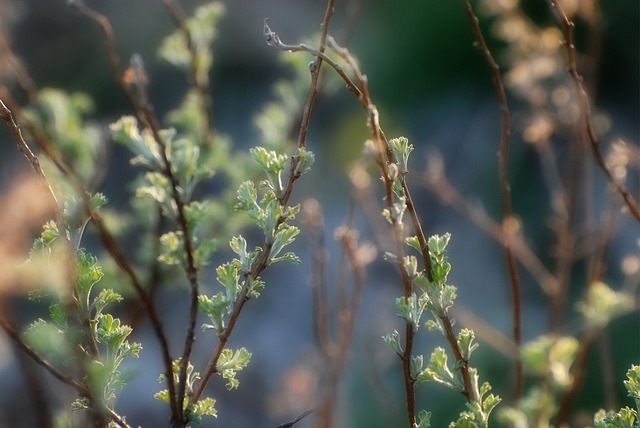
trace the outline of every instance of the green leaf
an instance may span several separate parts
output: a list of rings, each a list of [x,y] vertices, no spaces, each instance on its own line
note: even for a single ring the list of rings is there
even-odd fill
[[[57,303],[49,306],[49,315],[51,319],[58,328],[64,329],[68,327],[67,322],[67,315],[66,311],[64,307],[61,303]]]
[[[411,378],[415,378],[419,375],[423,368],[423,356],[421,355],[411,356],[411,362],[410,366]]]
[[[473,331],[465,328],[460,331],[458,335],[458,344],[461,350],[462,356],[464,360],[469,361],[472,353],[475,350],[480,346],[476,343],[473,343],[475,337]]]
[[[157,143],[149,133],[148,131],[139,132],[136,118],[132,116],[123,116],[116,122],[110,125],[113,140],[126,146],[136,155],[131,162],[133,164],[141,164],[152,169],[161,169],[163,164],[161,153]]]
[[[261,207],[257,204],[257,192],[254,183],[250,181],[244,181],[240,186],[237,193],[237,202],[234,208],[239,211],[244,211],[253,219],[257,219],[261,215],[262,211]]]
[[[404,353],[400,344],[400,339],[399,334],[397,330],[394,330],[394,332],[390,334],[386,334],[386,335],[382,337],[385,342],[397,355],[401,356]]]
[[[98,342],[104,344],[112,355],[116,355],[117,352],[123,344],[125,340],[132,332],[132,328],[126,325],[122,325],[119,319],[114,317],[110,314],[101,314],[98,318],[98,324],[96,332],[96,338]]]
[[[110,289],[103,289],[93,301],[91,304],[91,307],[95,312],[96,319],[109,304],[122,301],[122,296]]]
[[[171,192],[171,186],[168,178],[164,174],[157,172],[147,172],[144,177],[148,185],[138,187],[136,190],[136,197],[142,199],[150,199],[156,202],[162,206],[166,214],[173,216],[174,212],[170,205],[172,199]]]
[[[300,231],[297,227],[284,224],[281,224],[276,233],[273,242],[269,255],[271,262],[281,252],[284,247],[294,242],[296,237]]]
[[[78,295],[78,299],[85,309],[89,307],[89,296],[92,288],[104,275],[101,267],[98,263],[98,259],[94,256],[83,249],[81,249],[76,253],[75,274],[75,285]]]
[[[397,137],[389,140],[389,147],[394,155],[397,163],[400,168],[400,173],[406,173],[408,170],[408,161],[410,153],[413,151],[413,145],[411,145],[406,137]]]
[[[552,381],[555,386],[563,389],[569,386],[572,380],[570,369],[576,357],[579,346],[578,341],[572,337],[559,337],[550,335],[540,337],[534,341],[526,344],[522,347],[522,358],[525,369],[529,372],[537,376],[548,378]]]
[[[446,233],[442,236],[438,235],[434,235],[428,239],[428,245],[430,253],[439,257],[446,253],[446,248],[448,245],[451,236],[450,233]]]
[[[55,240],[59,238],[59,232],[57,224],[53,221],[48,221],[43,227],[43,231],[40,237],[41,237],[43,244],[47,246],[51,245]]]
[[[217,411],[215,407],[216,400],[207,396],[206,398],[200,400],[191,407],[189,417],[190,415],[189,421],[196,423],[200,423],[203,416],[208,416],[217,417]]]
[[[424,410],[422,410],[418,413],[417,418],[417,422],[414,426],[417,428],[430,428],[431,426],[431,422],[430,424],[432,414],[431,413]]]
[[[416,250],[419,253],[423,252],[422,251],[420,244],[420,243],[417,236],[412,236],[405,238],[405,243]]]
[[[614,318],[634,308],[634,297],[627,293],[614,291],[602,282],[595,282],[589,286],[587,296],[585,300],[580,302],[576,305],[577,310],[582,313],[585,318],[590,325],[597,328],[601,328],[607,324]]]
[[[295,173],[299,176],[305,174],[311,170],[311,168],[315,161],[315,156],[312,151],[307,151],[305,147],[301,147],[298,151],[298,157],[299,161],[296,167]]]
[[[231,302],[235,302],[237,294],[240,290],[241,286],[239,282],[239,268],[232,263],[226,263],[221,265],[216,269],[217,277],[218,282],[224,286],[226,290],[226,299]]]
[[[635,401],[636,409],[640,410],[640,366],[636,365],[632,365],[630,369],[626,372],[627,380],[624,381],[625,388],[627,389],[628,395],[630,397]]]
[[[462,391],[464,387],[451,371],[448,366],[447,361],[447,355],[445,350],[437,346],[431,356],[428,367],[419,374],[416,379],[417,382],[434,381],[445,385],[457,391]]]
[[[397,316],[405,320],[405,321],[413,326],[414,331],[417,331],[424,308],[424,307],[417,298],[416,294],[414,292],[411,297],[405,298],[404,296],[396,298],[396,312]]]
[[[78,398],[71,403],[71,410],[75,411],[82,410],[89,410],[90,408],[90,402],[88,398]]]
[[[213,324],[209,327],[208,325],[204,325],[203,328],[214,328],[219,334],[223,331],[226,325],[225,322],[225,317],[230,313],[230,309],[233,302],[228,301],[224,294],[219,293],[210,298],[205,295],[199,295],[199,307],[202,312],[207,315]]]
[[[636,411],[627,407],[626,407],[617,412],[606,412],[604,409],[597,412],[594,419],[595,428],[638,428],[638,423],[636,422],[638,415]]]
[[[108,202],[108,200],[105,195],[99,192],[92,195],[91,195],[89,203],[90,206],[93,211],[98,211],[101,207],[106,205]]]
[[[158,256],[158,260],[168,265],[179,265],[184,266],[185,260],[183,237],[182,231],[164,233],[160,238],[160,255]]]
[[[164,402],[167,403],[169,403],[170,395],[169,396],[169,392],[166,388],[165,390],[162,390],[154,394],[154,398]]]
[[[252,354],[248,352],[245,348],[240,348],[235,353],[229,349],[224,349],[221,354],[216,367],[218,373],[220,373],[227,381],[227,389],[230,390],[238,387],[239,383],[235,377],[238,371],[242,370],[244,368],[249,364]]]

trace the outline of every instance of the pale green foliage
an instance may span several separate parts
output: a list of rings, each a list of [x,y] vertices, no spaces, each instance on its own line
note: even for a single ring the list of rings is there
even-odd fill
[[[594,422],[595,428],[636,428],[640,427],[640,421],[638,418],[640,410],[640,366],[632,365],[627,372],[627,378],[624,382],[629,397],[634,400],[636,408],[634,409],[627,407],[622,408],[619,412],[608,412],[602,409],[597,412],[594,418]]]
[[[224,13],[224,4],[217,2],[211,2],[197,8],[193,16],[186,19],[185,25],[189,35],[195,56],[193,60],[187,44],[187,39],[181,28],[177,29],[170,35],[164,39],[158,52],[159,56],[176,66],[187,69],[194,63],[196,81],[208,80],[208,75],[213,61],[212,52],[210,46],[215,37],[217,23]]]
[[[415,428],[430,428],[431,426],[431,412],[428,412],[423,410],[418,413],[417,417],[417,421],[419,421],[415,424]]]
[[[558,410],[558,396],[568,389],[573,381],[571,370],[579,349],[579,343],[576,338],[546,335],[524,345],[521,350],[524,369],[539,379],[539,384],[530,388],[519,404],[518,408],[505,408],[500,410],[498,419],[507,426],[517,428],[528,426],[549,426],[551,420]],[[605,283],[598,282],[590,286],[585,300],[577,305],[578,311],[582,313],[587,327],[593,329],[601,329],[614,317],[629,310],[633,305],[633,299],[624,293],[613,291]],[[596,416],[596,428],[634,426],[631,417],[638,418],[635,410],[628,411],[624,409],[617,413],[600,411]],[[625,383],[631,395],[635,400],[640,389],[636,380],[640,377],[636,365],[628,373],[628,379]],[[632,395],[633,386],[630,390],[635,374],[636,396]]]
[[[186,371],[185,398],[183,404],[183,408],[189,416],[189,421],[198,423],[201,422],[203,416],[210,416],[217,417],[217,411],[214,406],[216,401],[212,398],[208,397],[203,398],[194,403],[190,403],[188,398],[192,393],[195,382],[200,379],[200,374],[195,371],[192,364],[188,363]],[[172,362],[172,373],[175,383],[178,384],[181,370],[181,359],[177,359]],[[170,398],[169,391],[165,389],[154,394],[154,398],[164,402],[168,403]],[[162,373],[159,377],[160,382],[166,382],[166,376]]]
[[[447,283],[451,266],[448,260],[446,248],[450,240],[450,234],[440,235],[434,235],[428,239],[427,246],[431,263],[431,281],[426,271],[418,268],[418,258],[413,255],[403,256],[401,261],[397,255],[390,253],[385,253],[385,259],[399,266],[411,281],[414,290],[409,297],[404,296],[396,298],[396,314],[412,327],[414,333],[418,331],[425,311],[430,312],[433,318],[425,323],[430,330],[436,329],[445,335],[444,323],[449,317],[448,311],[454,304],[457,288]],[[455,361],[450,368],[446,350],[441,347],[436,347],[430,357],[427,367],[423,368],[425,358],[421,355],[412,355],[410,362],[411,377],[416,384],[431,381],[442,384],[458,392],[465,392],[465,387],[459,369],[467,365],[472,353],[478,346],[474,341],[475,337],[472,330],[462,329],[457,336],[457,345],[464,361]],[[385,209],[382,214],[390,224],[402,228],[402,220],[406,207],[406,197],[401,181],[408,170],[409,155],[414,150],[407,138],[401,137],[389,140],[389,147],[397,163],[393,168],[389,167],[395,199],[390,208]],[[491,388],[488,382],[479,387],[479,379],[476,368],[468,367],[472,382],[473,393],[480,401],[468,401],[467,410],[461,413],[459,419],[449,426],[463,428],[470,427],[487,427],[490,413],[501,400],[498,396],[491,394],[483,398]],[[404,358],[398,331],[382,337],[395,353]],[[408,246],[421,254],[423,249],[417,236],[410,236],[404,240]],[[430,427],[430,414],[422,411],[418,416],[417,427]]]
[[[501,398],[492,394],[486,395],[491,389],[490,383],[485,382],[479,387],[478,383],[479,379],[476,368],[469,368],[472,381],[473,390],[479,401],[470,401],[466,403],[467,410],[461,413],[457,421],[453,422],[448,426],[451,428],[485,428],[489,426],[489,417],[494,408],[500,403]]]
[[[401,137],[397,138],[389,139],[389,146],[392,151],[397,163],[400,169],[399,173],[403,174],[408,171],[408,160],[410,155],[413,150],[413,145],[409,143],[408,139],[405,137]]]
[[[570,369],[575,359],[579,344],[575,338],[571,337],[543,336],[527,344],[522,347],[522,359],[527,371],[537,376],[544,377],[556,388],[563,389],[569,386],[572,379],[570,373]]]
[[[578,303],[576,308],[585,318],[589,326],[594,327],[602,327],[607,324],[614,318],[633,309],[634,307],[634,296],[627,293],[614,291],[602,282],[594,282],[588,289],[588,293],[584,300]]]
[[[142,348],[139,343],[132,343],[127,340],[132,332],[130,327],[122,324],[120,320],[105,311],[109,305],[122,301],[122,296],[110,289],[103,289],[95,296],[94,289],[103,276],[102,268],[97,258],[81,247],[73,254],[68,242],[61,239],[57,225],[50,221],[44,227],[41,237],[36,239],[30,257],[62,251],[73,258],[72,268],[73,290],[70,295],[43,288],[32,294],[33,298],[40,299],[47,297],[52,300],[49,309],[50,322],[40,319],[33,323],[27,331],[25,336],[33,348],[56,366],[61,368],[78,364],[79,360],[84,362],[85,374],[83,382],[97,402],[92,404],[85,400],[76,400],[73,404],[73,409],[82,409],[99,404],[103,406],[112,407],[116,397],[116,392],[126,384],[127,377],[119,368],[126,358],[133,357],[137,358]],[[70,231],[69,220],[79,215],[79,201],[71,199],[64,209],[65,227]],[[89,203],[94,211],[107,202],[101,193],[89,197]],[[98,349],[98,354],[89,349]],[[86,222],[80,222],[82,229]],[[79,239],[83,234],[78,231]]]
[[[25,110],[27,116],[40,132],[53,142],[65,160],[72,165],[83,181],[87,182],[95,175],[97,158],[99,154],[100,132],[99,125],[86,121],[86,116],[92,112],[94,108],[93,102],[86,94],[80,93],[69,94],[59,89],[46,88],[38,92],[36,104]],[[54,184],[62,185],[63,181],[56,169],[44,158],[42,163],[50,180],[54,178]]]
[[[400,338],[399,334],[397,330],[394,330],[394,332],[390,334],[386,334],[386,335],[382,337],[385,342],[397,355],[401,356],[403,352],[402,347],[400,343]]]
[[[218,373],[220,373],[227,381],[227,389],[231,390],[239,386],[239,382],[235,377],[237,372],[245,368],[250,363],[251,354],[245,348],[241,348],[234,353],[231,349],[224,349],[221,354],[216,367]]]

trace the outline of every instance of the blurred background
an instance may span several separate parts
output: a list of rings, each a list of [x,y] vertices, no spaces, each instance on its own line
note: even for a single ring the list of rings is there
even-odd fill
[[[369,78],[371,94],[380,111],[381,123],[388,137],[406,135],[414,146],[410,178],[416,204],[427,234],[450,232],[451,283],[458,287],[457,326],[475,328],[481,344],[474,364],[508,405],[513,403],[512,360],[496,337],[511,337],[511,299],[502,246],[441,199],[423,180],[429,157],[441,158],[448,179],[475,210],[501,222],[497,155],[500,138],[500,114],[491,78],[483,58],[473,46],[473,35],[461,2],[339,0],[329,32],[350,49]],[[547,3],[521,0],[521,12],[529,26],[513,29],[507,12],[514,1],[481,1],[478,8],[488,42],[505,73],[512,116],[511,178],[514,210],[525,240],[551,272],[557,259],[553,209],[545,176],[540,141],[550,144],[561,175],[572,155],[570,147],[574,122],[570,103],[558,101],[570,86],[557,46],[533,52],[524,47],[526,37],[544,37],[544,29],[557,26]],[[268,287],[260,298],[249,303],[230,342],[232,347],[245,346],[254,354],[249,368],[239,374],[240,389],[228,392],[217,378],[206,391],[218,401],[219,418],[205,421],[199,426],[274,427],[313,407],[322,364],[315,340],[310,287],[314,250],[309,227],[303,229],[294,249],[304,262],[301,266],[275,266],[263,275]],[[218,27],[211,84],[214,123],[217,131],[230,137],[239,151],[261,144],[254,118],[268,101],[274,100],[273,83],[292,76],[278,52],[263,41],[264,18],[286,43],[295,43],[317,34],[326,4],[316,0],[225,0],[226,13]],[[102,33],[92,21],[68,8],[65,1],[7,0],[0,1],[0,30],[38,88],[54,87],[87,94],[96,102],[92,120],[103,129],[130,110],[111,73]],[[595,101],[594,115],[604,154],[611,154],[614,142],[637,155],[639,128],[639,2],[623,0],[567,0],[563,3],[576,17],[581,70]],[[376,260],[367,267],[366,285],[339,394],[336,427],[382,427],[405,426],[400,363],[380,338],[402,325],[395,315],[394,300],[401,292],[398,275],[377,250]],[[322,206],[328,255],[328,284],[337,283],[341,249],[332,236],[349,216],[350,191],[349,170],[361,156],[364,141],[369,137],[365,114],[351,93],[336,84],[320,99],[310,127],[309,148],[316,153],[316,166],[295,186],[294,203],[313,198]],[[123,64],[134,52],[142,55],[150,80],[149,95],[160,117],[180,102],[189,85],[182,72],[156,57],[160,40],[174,30],[174,24],[159,0],[86,1],[111,20]],[[621,381],[629,366],[640,358],[640,322],[637,311],[615,320],[590,354],[589,370],[575,409],[575,425],[616,396],[618,405],[628,405]],[[5,261],[24,260],[48,210],[28,205],[38,192],[28,185],[33,175],[4,125],[0,131],[0,244],[11,239],[10,229],[26,232],[4,256]],[[573,307],[586,288],[593,238],[604,226],[611,196],[605,179],[588,154],[591,185],[581,195],[573,229],[583,251],[573,260],[566,311],[556,332],[580,336],[583,327]],[[35,427],[32,398],[24,376],[38,376],[55,394],[46,406],[53,414],[73,398],[74,392],[28,362],[5,336],[0,334],[0,427]],[[132,426],[155,427],[167,425],[168,410],[151,396],[162,387],[156,380],[162,368],[155,340],[145,322],[135,340],[143,343],[142,358],[128,363],[136,376],[121,394],[116,407]],[[607,252],[604,280],[614,289],[638,280],[638,226],[615,203],[612,239]],[[109,153],[103,189],[113,210],[128,210],[132,190],[125,184],[141,171],[129,165],[130,153],[104,138],[103,145]],[[520,266],[523,301],[523,335],[526,342],[549,330],[549,303],[536,278]],[[158,305],[175,350],[182,346],[187,310],[186,281],[159,297]],[[418,386],[419,407],[434,410],[433,426],[445,426],[464,406],[464,398],[436,384]],[[12,290],[2,298],[25,326],[39,314],[19,292]],[[214,342],[212,333],[199,333],[194,363],[203,367]],[[616,383],[612,393],[601,376],[601,347],[607,348]],[[421,334],[415,350],[427,354],[444,343],[436,333]],[[637,159],[629,154],[624,177],[633,194],[638,194]],[[354,217],[363,242],[372,241],[372,229],[361,206]],[[2,84],[16,88],[0,63]],[[203,2],[181,1],[187,14]],[[18,214],[21,210],[34,214],[34,220]],[[214,277],[202,281],[214,287]],[[524,62],[535,55],[540,62]],[[298,426],[312,426],[309,419]]]

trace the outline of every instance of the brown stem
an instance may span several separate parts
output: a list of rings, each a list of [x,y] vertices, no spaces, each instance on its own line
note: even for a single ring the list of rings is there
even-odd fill
[[[58,209],[58,213],[62,211],[61,206],[42,168],[36,155],[31,150],[23,137],[19,127],[16,122],[10,109],[6,105],[0,97],[0,116],[7,124],[17,144],[18,149],[25,157],[33,169],[43,181],[47,187]],[[59,218],[58,228],[62,231],[62,219]]]
[[[103,32],[107,45],[108,55],[113,74],[116,81],[125,95],[133,111],[136,115],[139,122],[144,122],[143,118],[140,111],[136,106],[136,98],[128,83],[124,80],[124,75],[115,46],[115,38],[112,26],[108,19],[103,15],[90,8],[81,0],[68,0],[68,5],[72,8],[96,22]]]
[[[191,290],[190,306],[188,324],[182,356],[180,360],[180,371],[178,381],[178,392],[177,399],[179,415],[184,420],[182,404],[186,393],[187,370],[195,339],[196,322],[198,310],[198,300],[199,294],[198,273],[194,257],[194,249],[191,240],[191,232],[188,226],[185,213],[185,202],[179,192],[180,185],[168,157],[166,145],[160,134],[159,124],[145,97],[141,97],[143,104],[140,108],[147,124],[155,140],[159,147],[163,162],[163,173],[170,181],[172,192],[172,198],[176,205],[178,225],[183,234],[184,250],[187,258],[185,269]]]
[[[0,326],[19,349],[27,355],[36,363],[42,367],[54,377],[63,383],[72,387],[78,392],[80,396],[88,398],[90,402],[95,403],[95,399],[87,388],[70,377],[60,372],[47,361],[38,355],[30,346],[26,344],[12,326],[2,317],[0,317]],[[124,420],[123,418],[116,413],[111,409],[106,407],[100,410],[106,412],[108,418],[109,418],[123,428],[131,428]],[[92,412],[97,415],[98,410],[96,406],[92,406]]]
[[[217,372],[217,362],[228,341],[246,302],[250,299],[249,292],[251,284],[268,266],[272,243],[266,242],[263,248],[262,256],[250,272],[246,272],[241,292],[238,296],[226,327],[218,337],[219,341],[209,361],[201,379],[195,387],[189,402],[194,403],[199,399],[211,377]],[[305,147],[311,114],[317,98],[320,67],[321,61],[311,71],[311,85],[306,101],[297,145],[298,149]],[[279,201],[282,208],[287,206],[295,184],[300,175],[295,172],[299,161],[298,157],[294,156],[291,161],[291,172],[282,195]],[[319,51],[324,53],[329,23],[333,14],[334,0],[328,0],[322,24]],[[265,21],[265,36],[269,45],[271,40],[268,36],[273,34]],[[276,231],[287,218],[280,217],[274,227]]]
[[[638,221],[640,221],[640,209],[636,201],[623,184],[614,178],[606,164],[601,152],[598,138],[593,127],[590,100],[582,82],[582,78],[578,72],[576,58],[576,50],[573,40],[573,31],[574,25],[569,19],[563,9],[558,0],[549,0],[552,7],[561,23],[564,37],[564,42],[567,55],[567,63],[568,71],[574,84],[574,88],[580,100],[580,110],[584,126],[584,130],[591,147],[596,162],[607,178],[617,191],[622,197],[631,215]]]
[[[553,273],[549,272],[542,262],[536,255],[521,236],[507,230],[481,210],[471,205],[447,180],[443,174],[428,173],[425,177],[424,184],[438,195],[441,200],[469,219],[469,221],[502,245],[511,244],[514,254],[531,275],[535,278],[543,292],[551,298],[558,292],[559,284]]]
[[[478,19],[469,0],[462,0],[473,30],[477,45],[489,67],[494,83],[501,113],[501,138],[499,154],[499,164],[500,186],[502,198],[503,223],[512,220],[511,191],[509,180],[508,167],[510,139],[510,113],[504,85],[499,67],[487,45],[480,27]],[[513,333],[515,348],[515,398],[517,403],[522,394],[523,386],[523,369],[520,350],[522,340],[521,333],[521,315],[520,282],[515,259],[511,246],[508,242],[504,247],[511,288],[513,316]]]
[[[191,83],[196,90],[200,98],[203,105],[203,115],[205,119],[202,131],[202,136],[204,144],[210,144],[213,140],[214,136],[213,131],[213,124],[212,101],[210,90],[210,86],[208,78],[203,80],[198,78],[197,69],[197,52],[190,31],[186,24],[186,18],[184,12],[175,0],[162,0],[165,6],[178,29],[182,32],[185,38],[190,57],[189,78]]]

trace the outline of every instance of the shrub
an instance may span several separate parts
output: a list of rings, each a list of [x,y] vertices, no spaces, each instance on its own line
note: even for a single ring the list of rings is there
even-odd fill
[[[588,421],[598,427],[638,427],[639,371],[632,364],[624,384],[637,409],[599,410],[581,400],[591,352],[609,338],[608,324],[637,310],[638,257],[624,258],[625,285],[609,287],[621,277],[606,278],[607,250],[640,219],[633,181],[637,148],[621,140],[609,143],[582,75],[572,19],[595,27],[599,11],[549,0],[555,24],[540,24],[525,13],[518,2],[484,1],[479,4],[504,45],[506,72],[501,70],[470,1],[463,0],[460,10],[469,18],[469,44],[473,41],[493,80],[500,126],[496,183],[501,209],[497,219],[469,201],[451,182],[441,154],[432,149],[423,174],[414,172],[414,145],[405,137],[388,138],[366,74],[350,51],[331,36],[335,3],[328,0],[319,33],[307,43],[288,43],[264,20],[263,35],[274,56],[279,50],[291,71],[291,79],[276,83],[276,100],[266,105],[256,118],[261,144],[247,150],[214,127],[211,70],[214,63],[212,45],[226,8],[219,2],[201,4],[189,16],[172,0],[162,2],[177,28],[159,43],[158,57],[183,71],[190,87],[162,119],[152,103],[154,77],[140,54],[134,54],[126,68],[121,64],[110,19],[78,0],[71,0],[69,7],[102,30],[113,75],[130,109],[116,120],[92,116],[95,101],[85,94],[50,88],[38,89],[5,42],[8,74],[16,82],[2,87],[0,113],[24,157],[47,189],[35,196],[53,202],[52,215],[33,244],[27,261],[10,270],[3,282],[30,290],[24,315],[3,311],[0,324],[17,349],[75,392],[71,404],[56,410],[56,426],[143,426],[154,421],[121,415],[118,396],[135,381],[134,373],[154,358],[161,360],[160,389],[146,391],[165,404],[164,424],[175,427],[210,423],[226,411],[226,392],[209,386],[222,382],[228,390],[251,388],[243,379],[257,350],[234,342],[239,322],[248,320],[259,336],[261,319],[247,315],[277,281],[269,272],[304,263],[311,265],[312,310],[281,295],[272,300],[292,311],[311,314],[319,363],[309,365],[291,384],[299,399],[276,416],[290,418],[281,428],[312,421],[317,426],[440,426],[446,420],[450,427],[519,427],[578,426],[583,408],[596,415]],[[312,187],[299,188],[319,164],[336,162],[326,144],[311,142],[319,97],[330,98],[342,85],[355,99],[369,134],[357,159],[348,166],[349,187],[331,189],[331,199],[353,198],[347,220],[334,233],[340,247],[342,272],[335,289],[329,286],[322,210]],[[472,242],[463,235],[436,232],[427,221],[429,210],[446,210],[437,201],[456,209],[503,248],[508,288],[511,336],[507,338],[455,302],[459,291],[449,277],[466,264],[449,245]],[[396,315],[399,321],[378,340],[387,344],[402,399],[403,417],[387,413],[385,422],[372,421],[356,407],[363,397],[349,397],[344,378],[360,390],[373,390],[388,369],[383,365],[366,368],[381,350],[368,357],[354,349],[367,321],[358,317],[367,287],[377,287],[392,282],[394,297],[375,310]],[[537,224],[515,200],[528,191],[526,183],[515,183],[510,150],[514,136],[532,145],[546,186],[554,252],[539,256],[526,237],[528,221]],[[118,174],[117,167],[104,168],[104,139],[125,146],[138,175],[130,180],[133,197],[129,207],[112,206],[105,195],[105,181]],[[549,328],[526,329],[523,299],[537,294],[548,302]],[[420,399],[425,383],[448,388],[462,397],[456,410],[435,398]],[[39,373],[25,365],[24,373],[33,401],[50,399]],[[607,186],[595,209],[583,200],[595,187],[592,168]],[[617,372],[609,348],[602,348],[598,363],[604,372]],[[493,279],[492,266],[474,266],[477,283]],[[507,356],[510,375],[490,361],[500,348]],[[41,426],[52,426],[48,404],[34,410]],[[309,237],[311,257],[293,243],[301,234]],[[2,293],[3,307],[20,300],[20,292]],[[378,250],[393,267],[393,275],[375,262]],[[495,347],[480,355],[477,337]],[[569,133],[568,149],[557,148],[557,140]],[[141,318],[147,317],[152,338],[145,337]],[[169,324],[177,317],[165,311],[180,312],[180,330]],[[622,342],[637,340],[625,325]],[[487,294],[485,304],[498,307],[499,298]],[[587,274],[573,274],[580,265],[587,266]],[[359,229],[375,242],[361,241]],[[575,318],[565,316],[575,302]],[[604,390],[609,405],[615,392]]]

